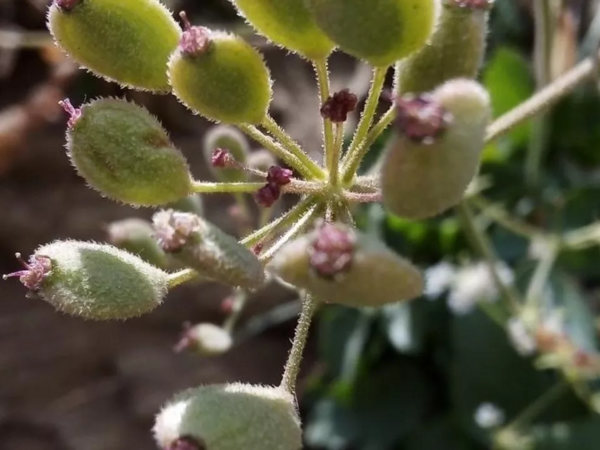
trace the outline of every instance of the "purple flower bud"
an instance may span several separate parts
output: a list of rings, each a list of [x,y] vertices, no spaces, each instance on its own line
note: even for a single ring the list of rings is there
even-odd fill
[[[426,144],[431,144],[446,131],[447,127],[452,120],[452,115],[438,102],[428,94],[417,96],[409,95],[396,99],[397,116],[396,123],[397,129],[410,140]]]
[[[342,226],[331,223],[324,223],[318,230],[316,236],[308,250],[310,259],[310,265],[320,277],[328,279],[333,279],[347,271],[351,267],[356,245],[356,236],[353,230]]]
[[[349,89],[345,89],[338,92],[329,97],[322,106],[320,111],[323,118],[328,119],[335,123],[342,123],[346,121],[349,113],[354,111],[356,109],[358,102],[357,96],[349,91]]]
[[[16,253],[16,257],[19,262],[25,269],[9,274],[3,275],[3,279],[18,277],[21,283],[32,292],[39,290],[44,280],[51,271],[52,265],[50,258],[40,255],[32,255],[28,263],[23,259],[20,253]]]
[[[199,442],[196,438],[185,436],[179,438],[170,444],[167,450],[207,450],[204,444]]]
[[[204,54],[209,49],[211,41],[210,31],[208,28],[197,26],[192,26],[187,17],[186,13],[181,11],[180,16],[184,24],[184,31],[179,42],[179,46],[182,52],[189,56],[198,56]]]
[[[66,11],[70,11],[71,10],[79,4],[83,0],[55,0],[55,4],[62,9]]]
[[[155,232],[155,237],[160,246],[165,252],[170,253],[177,252],[183,248],[192,234],[201,226],[197,216],[191,214],[173,211],[174,210],[167,210],[156,213],[153,219]]]
[[[67,124],[69,129],[72,129],[82,114],[81,109],[73,107],[69,99],[65,99],[61,101],[60,100],[59,104],[70,116]]]
[[[258,204],[264,207],[271,207],[280,197],[281,193],[280,186],[274,183],[267,183],[264,187],[260,188],[255,195],[255,199]]]
[[[213,152],[211,159],[211,163],[213,167],[220,168],[225,168],[231,166],[233,158],[230,153],[226,150],[221,148],[216,148]]]
[[[285,186],[291,182],[291,178],[293,174],[292,170],[283,168],[279,166],[272,166],[268,169],[267,178],[267,182],[279,186]]]

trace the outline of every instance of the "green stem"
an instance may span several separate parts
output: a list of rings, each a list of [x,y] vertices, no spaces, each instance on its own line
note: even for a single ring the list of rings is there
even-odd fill
[[[232,333],[243,311],[248,299],[248,293],[241,289],[236,289],[234,296],[233,309],[232,313],[227,317],[223,324],[222,328],[228,332]]]
[[[304,351],[309,334],[311,322],[318,305],[318,303],[313,297],[306,295],[302,301],[302,308],[291,349],[285,367],[280,386],[293,395],[295,394],[297,380]]]
[[[287,212],[275,220],[241,240],[240,243],[248,247],[252,247],[256,245],[271,234],[275,234],[280,230],[287,227],[296,221],[310,209],[310,207],[314,205],[315,201],[312,197],[308,197],[302,200]]]
[[[221,182],[206,182],[194,181],[192,184],[192,192],[205,194],[214,193],[251,193],[255,192],[265,185],[264,183],[256,182],[241,182],[237,183]]]
[[[275,121],[271,116],[267,116],[262,124],[268,132],[272,134],[282,144],[284,148],[302,162],[311,176],[306,177],[310,179],[324,179],[324,171],[319,167],[317,163],[310,158],[302,149],[299,144],[294,141]]]
[[[539,305],[543,295],[543,291],[547,283],[559,253],[559,244],[549,241],[548,244],[549,247],[547,252],[538,263],[533,276],[529,284],[526,295],[525,300],[527,306],[532,307],[535,305]]]
[[[505,428],[520,429],[527,426],[544,412],[566,392],[569,385],[565,382],[561,381],[554,386],[537,399],[531,404],[510,424]]]
[[[469,198],[468,202],[474,205],[481,213],[501,226],[517,235],[521,236],[528,239],[532,239],[545,234],[545,231],[511,216],[510,213],[503,208],[499,206],[492,204],[486,199],[480,196],[474,196]]]
[[[498,258],[493,249],[486,235],[477,227],[473,214],[469,205],[463,200],[457,207],[457,211],[466,229],[466,233],[472,244],[484,259],[493,278],[494,282],[505,301],[506,301],[508,310],[515,315],[520,309],[520,304],[517,294],[500,279],[496,265]]]
[[[379,120],[372,128],[369,132],[365,140],[363,151],[365,155],[375,142],[393,121],[396,117],[397,112],[396,107],[392,106]]]
[[[331,159],[329,167],[328,165],[329,173],[329,182],[331,186],[337,186],[339,178],[339,165],[342,147],[343,147],[344,133],[344,123],[339,123],[335,125],[335,138],[333,148],[331,152]]]
[[[200,276],[195,270],[191,269],[185,269],[175,273],[169,274],[168,281],[169,289],[176,287],[190,281],[194,280]]]
[[[330,95],[330,81],[327,63],[327,59],[320,60],[314,61],[313,62],[314,69],[317,76],[317,80],[319,88],[320,100],[320,107],[326,102]],[[324,164],[331,173],[332,161],[333,163],[332,152],[334,144],[333,129],[333,123],[328,119],[323,119],[324,149]]]
[[[380,96],[382,92],[388,67],[376,67],[373,72],[373,78],[370,90],[364,110],[351,144],[342,164],[342,182],[350,182],[358,170],[362,159],[369,149],[364,144],[378,106]]]
[[[262,132],[254,126],[246,124],[238,125],[239,129],[261,145],[266,149],[270,151],[277,157],[283,161],[290,167],[305,177],[310,179],[314,178],[314,174],[297,156],[293,154],[277,142]]]

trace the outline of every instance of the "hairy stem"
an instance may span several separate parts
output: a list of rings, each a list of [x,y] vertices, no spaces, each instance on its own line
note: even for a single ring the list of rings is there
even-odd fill
[[[508,310],[512,313],[517,313],[520,308],[520,304],[517,294],[508,286],[502,281],[499,275],[496,264],[499,260],[492,247],[491,243],[486,236],[478,227],[470,207],[464,200],[457,207],[457,211],[465,227],[466,233],[472,244],[485,261],[496,286],[499,291],[506,302]]]
[[[281,383],[281,387],[293,395],[295,395],[296,385],[302,359],[309,333],[311,322],[318,305],[318,302],[311,296],[305,295],[302,301],[302,308],[291,349],[285,367]]]
[[[364,144],[374,118],[383,88],[388,67],[383,68],[379,67],[374,69],[372,81],[366,104],[355,134],[343,162],[342,182],[350,182],[358,170],[363,157],[369,149]]]
[[[194,181],[192,184],[192,192],[206,194],[215,193],[215,194],[222,193],[251,193],[255,192],[262,187],[265,183],[257,182],[241,182],[237,183],[221,182],[206,182]]]
[[[295,170],[303,176],[307,178],[311,179],[315,176],[309,167],[308,167],[295,155],[254,126],[246,124],[238,125],[239,129],[272,153],[284,162],[291,168]]]
[[[171,289],[178,286],[193,280],[197,279],[200,275],[199,273],[192,269],[185,269],[178,272],[169,275],[168,279],[168,283],[169,289]]]
[[[331,159],[329,167],[329,182],[331,186],[335,186],[338,184],[339,176],[339,165],[341,153],[343,147],[344,135],[344,123],[336,123],[335,126],[335,138],[333,148],[331,152]]]
[[[561,381],[547,391],[526,408],[507,428],[517,429],[522,428],[528,425],[533,421],[562,396],[568,389],[568,383]]]
[[[317,80],[319,88],[320,100],[320,106],[322,107],[330,95],[330,82],[327,64],[327,59],[320,60],[314,61],[313,62],[314,69],[317,76]],[[330,172],[331,170],[331,166],[333,161],[332,156],[332,152],[334,143],[333,130],[333,123],[328,119],[323,118],[324,151],[324,163]]]
[[[545,234],[545,231],[516,218],[511,215],[510,213],[500,206],[492,204],[486,199],[484,197],[476,195],[468,199],[468,202],[476,207],[484,215],[501,226],[517,235],[528,239],[532,239]]]
[[[548,109],[548,108],[578,87],[584,82],[592,77],[596,72],[596,61],[597,55],[593,58],[587,58],[565,74],[548,85],[522,104],[495,120],[487,129],[486,143],[490,142],[510,131],[516,126]]]
[[[265,120],[262,124],[268,132],[276,138],[282,144],[284,148],[302,162],[312,176],[306,178],[315,179],[324,179],[324,172],[302,149],[299,144],[294,141],[288,134],[288,133],[279,126],[271,116],[267,116]]]

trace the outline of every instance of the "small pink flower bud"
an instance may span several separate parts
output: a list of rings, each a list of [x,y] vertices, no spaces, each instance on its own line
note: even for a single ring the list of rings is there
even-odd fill
[[[264,207],[270,207],[280,198],[281,192],[280,188],[277,184],[273,183],[268,183],[263,187],[258,190],[255,195],[255,199],[258,204]]]
[[[215,148],[213,152],[211,159],[211,163],[213,167],[220,168],[225,168],[230,167],[233,159],[232,155],[226,150],[221,148]]]
[[[432,143],[440,136],[444,133],[452,119],[452,115],[438,102],[433,99],[430,95],[421,95],[419,96],[407,95],[396,100],[397,116],[396,125],[400,132],[413,141],[428,144]]]
[[[325,223],[318,230],[316,236],[309,249],[310,266],[314,269],[319,276],[328,279],[332,279],[346,272],[351,266],[356,244],[356,236],[352,230],[332,223]]]
[[[170,253],[179,251],[184,247],[193,233],[197,232],[200,225],[199,219],[195,215],[191,214],[178,212],[170,210],[160,212],[155,215],[153,220],[155,233],[155,237],[161,248],[166,252]]]
[[[322,117],[330,120],[335,123],[342,123],[346,121],[349,113],[354,111],[356,108],[359,100],[355,94],[351,93],[349,89],[345,89],[335,93],[327,99],[321,108],[320,112]]]
[[[184,436],[179,438],[170,444],[167,450],[206,450],[206,448],[203,443],[202,443],[197,439],[193,437],[188,436]]]
[[[192,57],[201,55],[207,52],[211,43],[210,30],[204,27],[196,26],[192,26],[185,12],[181,11],[180,16],[184,24],[184,31],[182,34],[179,44],[180,49],[188,56]]]
[[[60,8],[65,11],[69,11],[76,7],[83,0],[55,0],[55,4]]]
[[[269,168],[267,175],[267,182],[275,184],[278,186],[283,186],[288,184],[291,182],[291,178],[293,174],[292,170],[283,168],[279,166],[273,166]]]

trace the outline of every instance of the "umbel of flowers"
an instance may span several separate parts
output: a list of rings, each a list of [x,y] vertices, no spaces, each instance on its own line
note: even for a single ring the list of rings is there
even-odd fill
[[[326,302],[358,307],[375,307],[419,297],[425,289],[421,270],[377,240],[356,230],[351,213],[357,203],[380,202],[392,213],[416,220],[439,214],[458,204],[477,171],[491,112],[488,95],[475,79],[485,48],[486,26],[491,0],[230,0],[241,16],[262,35],[313,63],[321,101],[323,163],[316,162],[268,114],[273,91],[270,73],[260,53],[237,35],[192,24],[182,12],[182,27],[158,0],[54,0],[48,11],[48,26],[58,46],[84,68],[124,87],[174,95],[194,113],[222,125],[207,138],[206,148],[218,182],[196,180],[163,126],[142,107],[121,99],[105,98],[74,106],[66,99],[62,104],[70,116],[66,137],[68,158],[89,186],[110,199],[135,206],[158,207],[151,226],[138,220],[115,224],[110,231],[113,245],[61,240],[39,248],[13,277],[18,277],[25,287],[60,311],[91,320],[124,320],[147,313],[160,305],[170,289],[199,278],[228,284],[242,292],[260,289],[271,277],[298,290],[304,301],[294,343],[279,387],[236,385],[201,386],[178,395],[159,413],[154,431],[158,445],[165,450],[301,449],[303,439],[293,391],[311,318],[318,304]],[[252,194],[261,208],[268,209],[285,193],[299,197],[295,206],[238,241],[203,218],[197,196],[213,193]],[[350,145],[344,146],[347,115],[357,108],[357,97],[349,91],[330,92],[327,59],[336,48],[373,66],[372,87]],[[230,346],[226,334],[205,327],[190,328],[184,341],[212,351]],[[376,139],[390,125],[394,134],[374,171],[361,177],[357,170]],[[396,83],[390,109],[375,123],[375,113],[388,71],[394,69]],[[243,133],[266,149],[250,155]],[[220,340],[217,347],[193,341],[217,335]],[[135,255],[145,248],[146,261]]]

